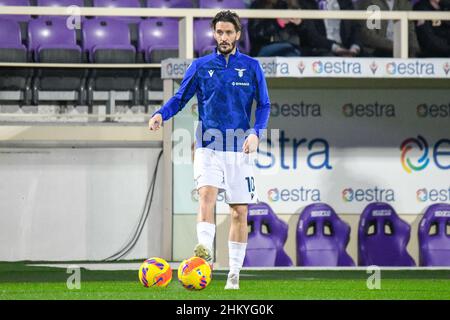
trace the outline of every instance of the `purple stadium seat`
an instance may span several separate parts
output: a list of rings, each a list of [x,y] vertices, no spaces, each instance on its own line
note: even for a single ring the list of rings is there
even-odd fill
[[[216,47],[215,41],[213,37],[213,31],[211,28],[209,19],[194,19],[194,47],[195,55],[199,57],[210,53],[214,51]]]
[[[87,19],[83,24],[82,32],[83,34],[83,50],[88,56],[90,62],[97,63],[136,63],[136,48],[131,44],[130,37],[130,33],[126,22],[117,19],[101,18]],[[141,72],[139,69],[113,68],[109,69],[96,69],[91,72],[88,82],[88,104],[92,106],[93,98],[93,90],[102,90],[134,91],[133,103],[137,104],[139,93],[139,79]]]
[[[82,62],[82,53],[81,49],[76,43],[76,34],[74,29],[67,28],[65,20],[43,17],[31,20],[28,26],[28,32],[29,50],[35,62],[44,62],[65,63],[78,63]]]
[[[84,0],[37,0],[37,6],[60,7],[64,7],[68,8],[71,6],[84,7]],[[81,26],[75,24],[81,24],[86,20],[86,16],[81,16],[79,20],[75,19],[75,17],[72,17],[69,19],[73,11],[68,11],[68,15],[60,16],[40,16],[42,17],[54,19],[61,19],[65,20],[69,24],[73,24],[73,28],[75,29],[76,37],[78,43],[81,43]]]
[[[105,18],[87,19],[82,27],[83,35],[83,49],[88,55],[90,62],[109,63],[131,63],[135,62],[135,47],[131,45],[130,38],[130,34],[125,22],[113,19]],[[109,51],[120,52],[120,55],[111,53]]]
[[[28,0],[0,0],[0,6],[28,6],[30,5]],[[24,22],[31,20],[31,16],[27,15],[3,15],[1,17],[3,18],[7,18],[12,20]]]
[[[242,0],[199,0],[199,7],[201,8],[216,9],[245,9],[246,7],[245,2]]]
[[[141,4],[139,0],[93,0],[93,6],[96,7],[101,7],[122,8],[141,8]],[[109,18],[116,19],[117,19],[125,21],[129,23],[138,23],[143,19],[140,17],[129,17],[123,16],[125,17],[111,17]]]
[[[67,28],[65,19],[50,17],[40,17],[29,22],[28,29],[29,53],[30,52],[35,62],[52,63],[79,63],[83,62],[83,57],[81,48],[76,44],[76,33],[74,29]],[[33,80],[32,91],[33,89],[33,103],[38,105],[39,99],[39,91],[43,90],[60,91],[73,90],[78,92],[78,103],[83,105],[84,99],[84,85],[87,71],[83,69],[44,68],[38,69]]]
[[[5,49],[9,48],[22,51],[27,49],[22,43],[20,29],[18,22],[2,17],[0,17],[0,48]],[[6,60],[1,60],[4,61]]]
[[[150,18],[150,19],[143,21],[139,24],[139,33],[138,50],[144,54],[145,61],[148,62],[158,63],[166,58],[178,56],[178,20],[169,18]]]
[[[147,7],[152,8],[192,8],[193,6],[192,0],[147,0]]]
[[[350,237],[350,227],[343,221],[338,216],[332,207],[323,203],[316,203],[307,206],[302,212],[299,218],[296,235],[297,251],[297,265],[302,266],[354,266],[355,264],[352,258],[347,254],[346,250]]]
[[[431,205],[426,211],[422,219],[421,220],[418,232],[419,242],[419,260],[421,266],[450,266],[450,204],[442,204],[444,203]]]
[[[103,7],[124,8],[142,8],[140,0],[93,0],[93,7]],[[129,24],[128,25],[130,32],[131,43],[136,47],[138,35],[138,23],[143,20],[144,17],[139,17],[115,16],[113,17],[108,17],[108,19],[113,19],[123,21]]]
[[[358,261],[360,266],[376,265],[379,266],[415,266],[415,262],[408,253],[406,248],[410,238],[410,226],[398,216],[392,206],[386,203],[370,203],[364,210],[360,218],[358,234]]]
[[[0,17],[0,62],[27,62],[27,49],[22,43],[20,27],[18,21],[7,19]],[[31,103],[31,80],[32,70],[29,68],[2,68],[0,75],[0,90],[15,90],[20,91],[23,97],[22,101],[26,104]]]
[[[257,204],[250,204],[248,207],[248,224],[252,227],[249,234],[246,255],[244,261],[244,266],[292,266],[292,261],[284,250],[284,245],[286,241],[288,232],[288,228],[287,224],[278,218],[268,204],[261,202]],[[268,233],[263,233],[262,228],[263,224],[267,227]]]
[[[144,61],[151,63],[159,63],[163,60],[169,58],[174,58],[179,56],[178,43],[178,19],[168,18],[152,18],[143,21],[139,24],[138,39],[138,50],[144,57]],[[161,78],[161,73],[160,69],[149,69],[144,71],[143,92],[143,104],[147,106],[151,97],[148,96],[148,90],[157,91],[163,91],[163,82]]]

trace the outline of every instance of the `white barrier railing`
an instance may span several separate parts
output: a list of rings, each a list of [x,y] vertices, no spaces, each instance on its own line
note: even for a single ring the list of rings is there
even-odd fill
[[[335,11],[309,10],[272,10],[250,9],[236,9],[235,12],[242,18],[290,18],[313,19],[337,19],[360,20],[394,20],[394,58],[408,58],[408,22],[411,20],[450,20],[450,12],[428,12],[406,11],[377,11],[375,16],[374,11],[351,11],[347,10]],[[78,7],[75,13],[80,16],[119,16],[142,17],[174,17],[180,19],[179,30],[179,38],[180,58],[190,59],[194,57],[193,34],[193,22],[194,18],[213,18],[220,9],[204,9],[194,8],[172,9],[146,8],[136,8]],[[0,6],[0,15],[6,14],[17,15],[52,15],[73,16],[74,12],[73,7],[48,7]],[[115,65],[116,68],[121,66]]]

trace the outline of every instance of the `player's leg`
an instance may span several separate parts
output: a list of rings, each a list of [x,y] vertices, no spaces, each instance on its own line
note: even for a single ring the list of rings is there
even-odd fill
[[[214,209],[218,193],[218,188],[211,186],[204,186],[198,189],[199,195],[199,206],[197,218],[197,233],[198,243],[194,250],[194,255],[205,259],[208,263],[212,264],[212,258],[213,246],[216,228],[214,220]]]
[[[224,164],[225,168],[226,186],[226,194],[225,201],[230,205],[231,223],[229,237],[229,263],[230,271],[225,289],[239,289],[239,274],[242,267],[246,251],[248,235],[247,219],[248,209],[248,204],[258,202],[258,198],[255,186],[252,161],[248,154],[238,152],[234,153],[231,152],[224,154],[225,159]]]
[[[197,223],[197,231],[198,243],[194,250],[194,255],[203,258],[212,266],[212,261],[213,257],[212,253],[216,227],[214,223],[214,209],[218,192],[224,188],[224,178],[222,169],[218,166],[215,154],[212,150],[205,148],[196,148],[194,156],[194,180],[196,184],[196,188],[199,194],[199,205]]]
[[[230,211],[231,221],[228,244],[229,248],[229,266],[230,270],[228,276],[227,283],[224,289],[239,289],[239,274],[242,267],[246,252],[248,233],[247,220],[248,208],[247,204],[230,204]]]

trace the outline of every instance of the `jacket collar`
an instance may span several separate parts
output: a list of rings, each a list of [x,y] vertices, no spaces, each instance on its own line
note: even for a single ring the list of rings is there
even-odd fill
[[[240,52],[237,46],[236,45],[236,50],[234,54],[230,54],[230,59],[232,56],[237,58],[241,53]],[[221,54],[218,50],[216,46],[215,52],[217,56],[223,56],[223,54]]]

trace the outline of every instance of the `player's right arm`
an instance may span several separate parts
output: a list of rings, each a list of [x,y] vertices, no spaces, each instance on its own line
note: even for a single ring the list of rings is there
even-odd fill
[[[158,130],[161,126],[163,122],[169,119],[182,110],[187,103],[193,96],[197,89],[198,84],[197,73],[197,64],[195,59],[188,68],[184,77],[182,81],[179,89],[175,95],[170,99],[158,110],[153,114],[148,124],[149,130]]]

